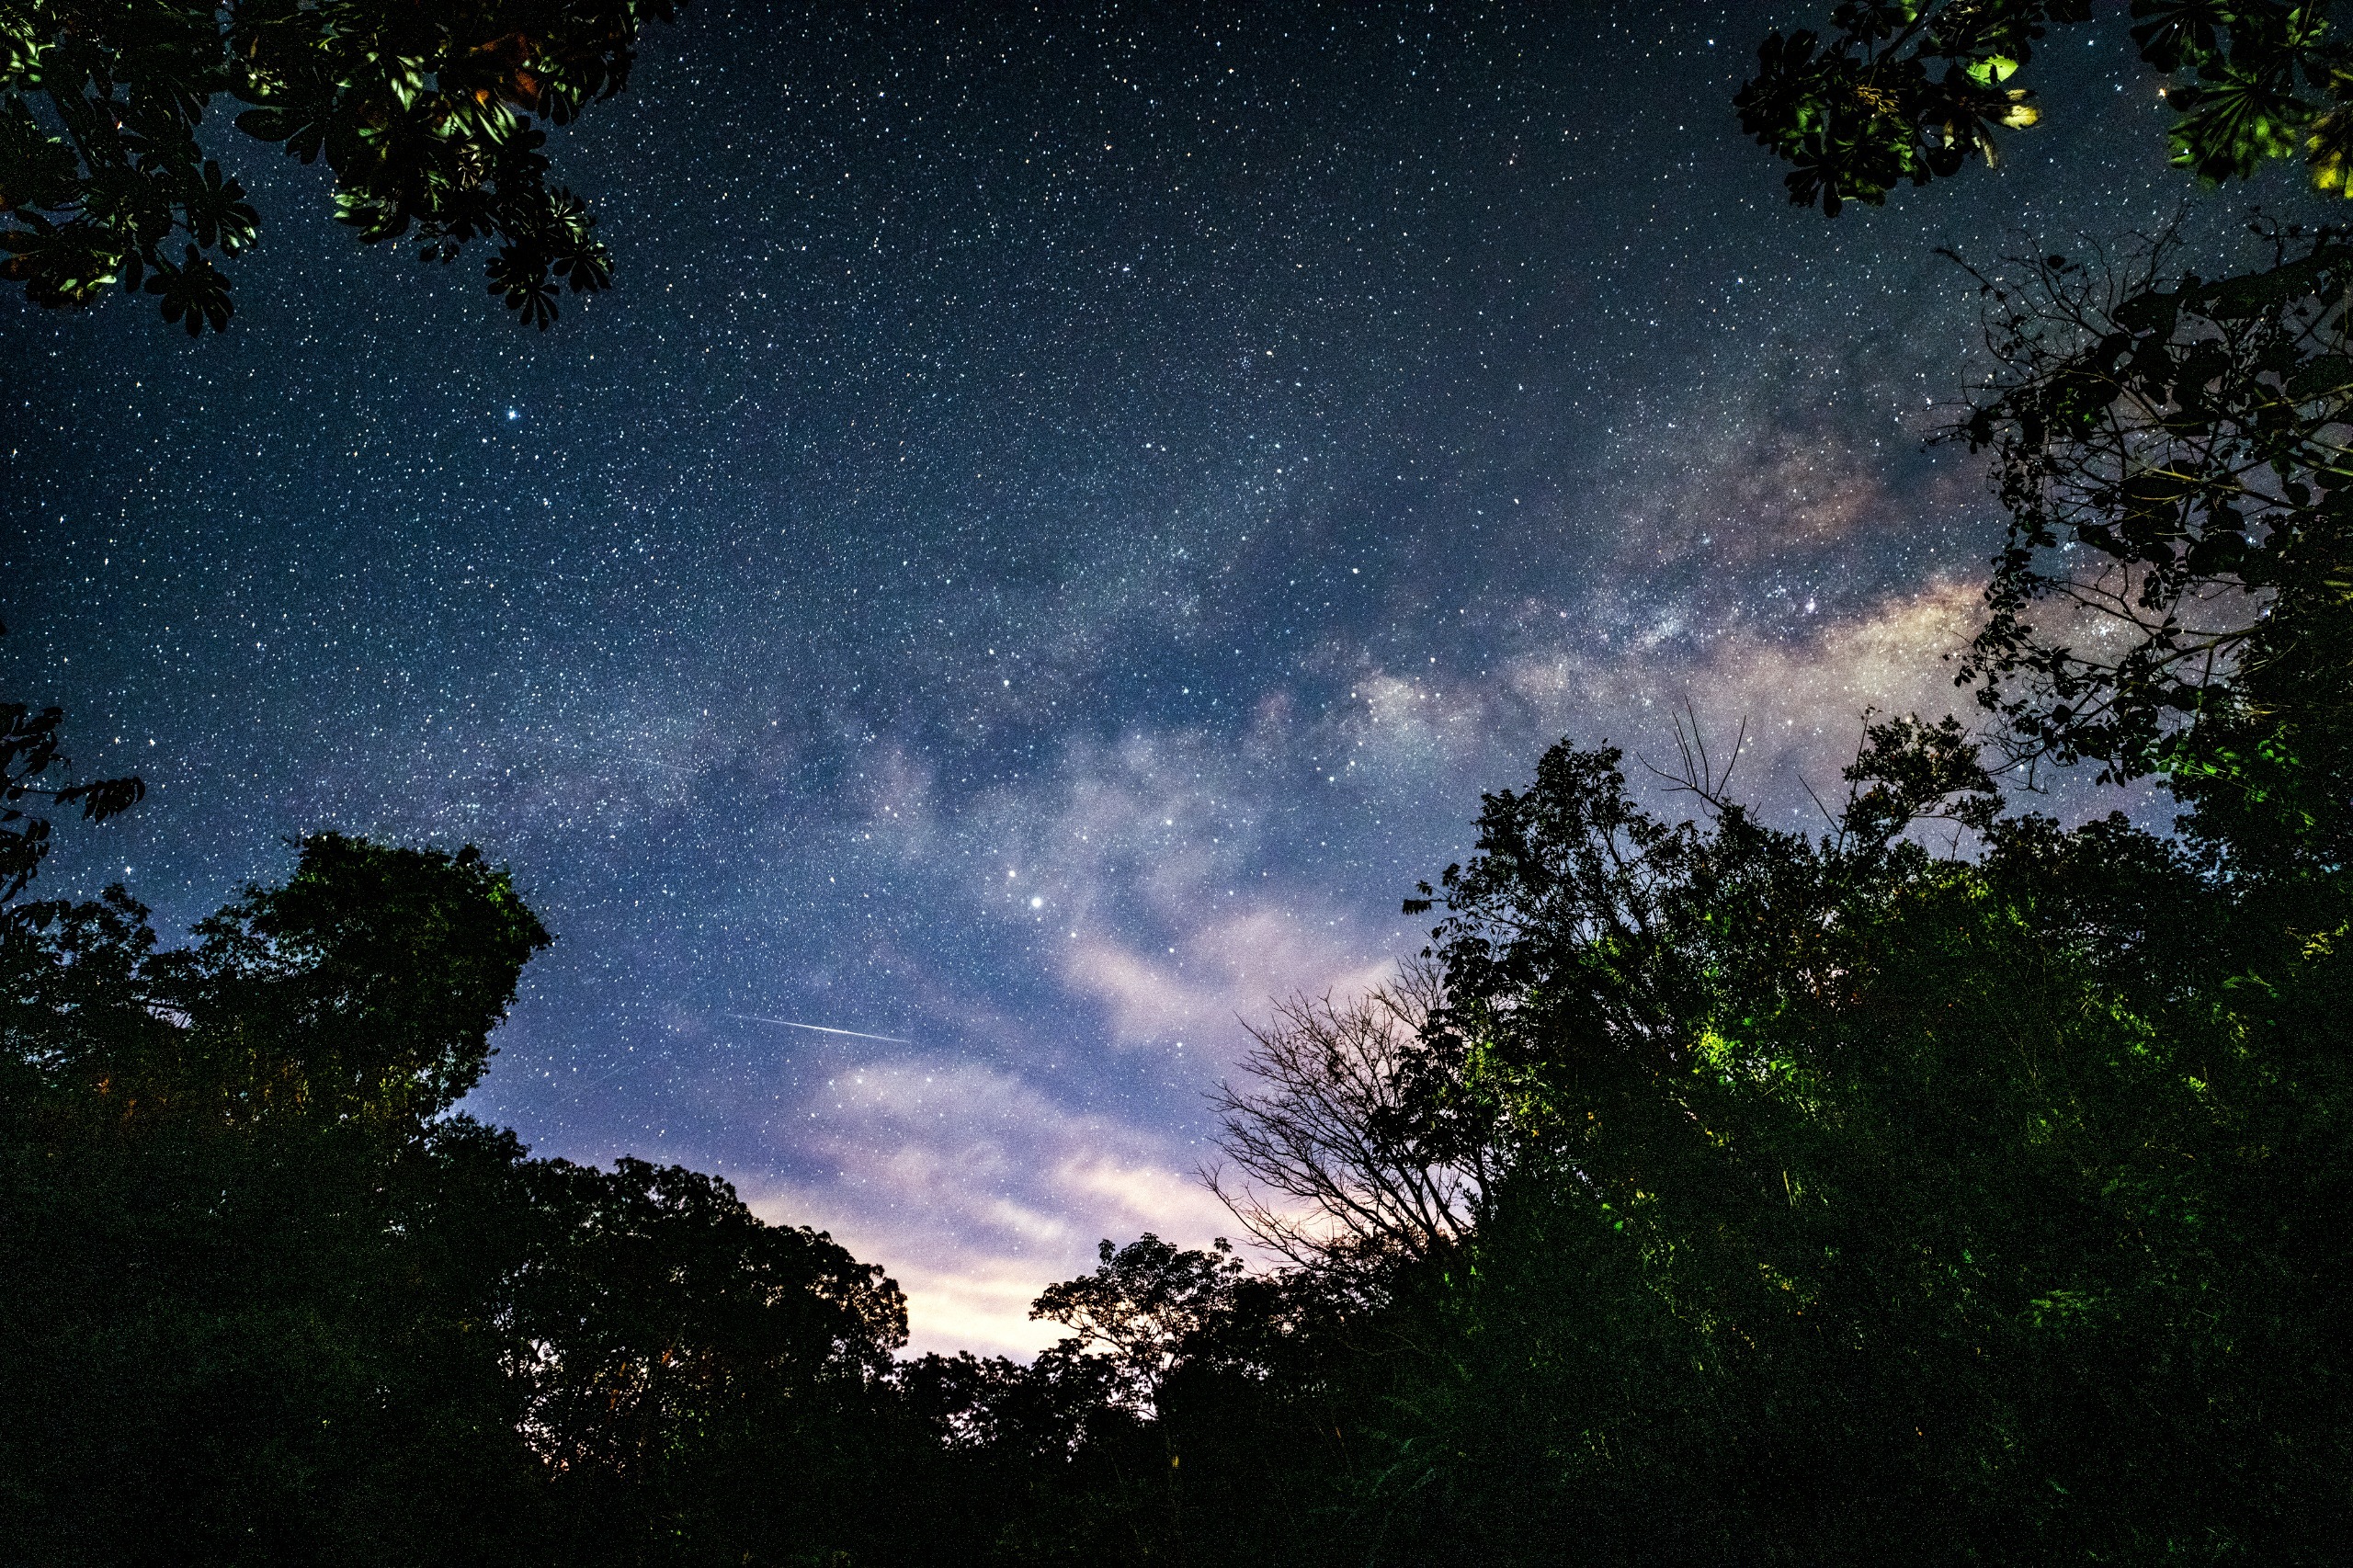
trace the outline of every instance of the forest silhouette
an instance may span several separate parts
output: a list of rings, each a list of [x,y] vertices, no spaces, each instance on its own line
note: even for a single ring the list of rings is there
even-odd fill
[[[174,949],[121,887],[93,902],[39,897],[52,815],[137,810],[137,781],[74,779],[56,710],[0,708],[0,1555],[23,1563],[1734,1563],[2336,1562],[2353,1533],[2353,1185],[2347,945],[2353,942],[2353,244],[2334,230],[2268,227],[2268,265],[2216,281],[2179,273],[2167,243],[1982,268],[1994,373],[1949,437],[1982,454],[2009,522],[1961,677],[1974,721],[1876,715],[1816,831],[1768,826],[1693,733],[1655,810],[1614,750],[1562,743],[1478,809],[1476,852],[1405,901],[1433,920],[1429,947],[1371,996],[1281,1004],[1225,1089],[1220,1194],[1275,1267],[1141,1236],[1036,1301],[1064,1337],[1035,1359],[904,1356],[906,1307],[895,1284],[820,1233],[763,1222],[717,1177],[623,1159],[608,1171],[545,1158],[460,1111],[545,929],[489,859],[317,834],[283,885],[248,888]],[[1827,210],[1944,176],[2033,117],[2015,77],[2044,28],[2087,21],[2085,5],[1842,5],[1833,38],[1774,38],[1740,104],[1753,132],[1792,162],[1791,197]],[[2316,6],[2143,3],[2134,37],[2152,63],[2178,74],[2177,157],[2211,180],[2294,155],[2336,188],[2353,68]],[[2064,766],[2170,802],[2170,832],[2113,813],[2058,821],[2027,785]],[[63,304],[41,244],[14,241],[10,276]],[[527,91],[529,30],[514,47],[480,104]]]

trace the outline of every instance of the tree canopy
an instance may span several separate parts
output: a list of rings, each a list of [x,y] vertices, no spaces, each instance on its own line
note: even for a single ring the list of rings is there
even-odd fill
[[[316,835],[283,885],[249,888],[178,949],[165,948],[129,893],[14,903],[0,926],[0,1323],[14,1350],[0,1371],[0,1508],[15,1553],[46,1562],[620,1562],[766,1560],[882,1533],[878,1455],[923,1456],[884,1381],[906,1323],[896,1286],[818,1233],[762,1223],[723,1181],[625,1159],[609,1171],[542,1159],[451,1108],[481,1075],[525,962],[550,939],[508,878],[471,848],[452,854]],[[765,1480],[789,1460],[799,1479],[781,1492]]]
[[[334,215],[369,243],[408,239],[422,261],[449,263],[474,239],[498,245],[484,267],[489,287],[522,321],[545,329],[558,317],[557,293],[595,291],[609,284],[612,264],[586,203],[550,179],[547,133],[627,85],[642,26],[672,17],[672,0],[446,0],[416,6],[373,0],[234,0],[222,6],[175,0],[10,0],[0,10],[0,271],[41,306],[85,306],[112,288],[154,294],[164,319],[195,335],[225,328],[233,312],[230,276],[217,264],[250,247],[260,215],[198,133],[207,112],[222,94],[246,107],[233,119],[238,131],[330,170]]]
[[[2353,260],[2341,234],[2272,230],[2273,266],[2216,281],[2165,274],[2171,250],[2162,240],[2121,259],[2031,256],[1986,279],[1995,371],[1952,437],[1989,455],[2009,527],[1987,594],[1988,617],[1963,671],[2018,755],[2094,764],[2111,780],[2156,775],[2195,810],[2184,826],[2247,871],[2294,876],[2346,864],[2346,671],[2353,665],[2353,533],[2345,418],[2353,383],[2345,293]]]
[[[1745,131],[1793,166],[1785,180],[1791,201],[1836,215],[1847,200],[1879,205],[1896,186],[1954,176],[1972,159],[1998,163],[1998,131],[2026,131],[2042,113],[2026,79],[2035,46],[2055,28],[2114,23],[2086,0],[1844,0],[1832,10],[1828,31],[1773,32],[1760,48],[1758,71],[1734,99]],[[2353,196],[2353,39],[2333,26],[2329,0],[2133,0],[2127,27],[2141,61],[2167,82],[2163,94],[2176,117],[2167,133],[2173,162],[2210,183],[2247,176],[2269,159],[2302,157],[2317,188]]]

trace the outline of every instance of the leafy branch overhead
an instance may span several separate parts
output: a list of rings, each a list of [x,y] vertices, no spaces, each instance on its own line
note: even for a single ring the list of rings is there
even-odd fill
[[[198,136],[206,112],[223,92],[247,107],[234,118],[240,131],[333,172],[335,214],[369,242],[415,240],[421,260],[449,263],[472,239],[500,246],[485,267],[489,286],[524,321],[544,329],[557,318],[557,293],[606,288],[612,266],[589,209],[567,188],[548,184],[547,131],[626,85],[641,26],[673,16],[673,0],[233,0],[222,6],[182,0],[0,0],[0,271],[43,306],[85,306],[111,288],[156,295],[163,316],[194,335],[225,326],[234,308],[222,262],[252,246],[258,212]]]
[[[5,909],[31,881],[50,849],[51,823],[27,801],[42,801],[51,807],[78,807],[85,821],[103,821],[129,810],[145,796],[145,782],[134,776],[63,785],[44,781],[51,769],[71,766],[62,748],[63,710],[53,706],[37,710],[22,703],[0,702],[0,909]]]
[[[17,895],[31,879],[49,848],[50,823],[23,805],[28,797],[37,797],[56,807],[79,806],[85,820],[100,821],[122,812],[143,798],[145,786],[136,776],[47,788],[39,781],[50,768],[68,762],[59,749],[63,710],[51,707],[37,710],[20,703],[0,703],[0,905]]]
[[[1759,49],[1759,70],[1734,98],[1746,131],[1793,166],[1785,179],[1792,201],[1836,214],[1848,199],[1877,205],[1900,183],[1921,185],[1956,174],[1972,156],[1998,162],[1995,130],[2023,130],[2038,122],[2040,109],[2017,77],[2050,28],[2091,21],[2090,0],[1848,0],[1833,11],[1831,33],[1773,33]],[[2332,27],[2328,0],[2133,0],[2131,36],[2143,62],[2170,79],[2162,95],[2177,116],[2169,131],[2174,163],[2211,183],[2248,176],[2270,158],[2302,156],[2318,188],[2353,195],[2353,38]]]
[[[1962,667],[2019,756],[2096,762],[2109,779],[2161,775],[2179,798],[2200,803],[2200,822],[2337,857],[2350,830],[2337,784],[2353,742],[2340,692],[2353,643],[2353,445],[2347,421],[2353,409],[2353,249],[2340,232],[2266,229],[2276,245],[2274,267],[2217,281],[2166,277],[2164,238],[2128,257],[2029,256],[1981,281],[1991,307],[1988,345],[1997,369],[1950,437],[1989,455],[2010,529],[1986,595],[1989,616]]]

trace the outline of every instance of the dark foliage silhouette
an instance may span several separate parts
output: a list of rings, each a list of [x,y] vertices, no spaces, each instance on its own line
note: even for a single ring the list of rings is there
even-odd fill
[[[1744,129],[1793,167],[1784,179],[1791,201],[1836,215],[1847,200],[1881,204],[1894,187],[1954,176],[1972,160],[1999,163],[1997,131],[2022,131],[2039,122],[2040,110],[2022,81],[2035,48],[2053,28],[2122,24],[2144,65],[2165,77],[2172,161],[2210,183],[2247,176],[2272,158],[2302,157],[2316,188],[2346,193],[2353,142],[2353,42],[2334,25],[2329,0],[2133,0],[2128,20],[2082,0],[1844,0],[1831,11],[1828,32],[1774,33],[1760,46],[1758,72],[1735,97]]]
[[[217,265],[252,246],[261,221],[240,182],[204,150],[197,131],[222,94],[243,105],[236,129],[332,173],[334,214],[368,242],[413,240],[422,261],[448,263],[474,239],[497,244],[485,267],[489,287],[522,321],[544,329],[558,317],[557,294],[607,288],[612,265],[586,204],[548,178],[547,133],[627,85],[641,28],[673,16],[671,0],[453,0],[416,6],[373,0],[239,0],[219,6],[166,0],[78,4],[18,0],[0,12],[0,270],[41,306],[84,306],[113,288],[155,295],[163,318],[195,335],[225,328],[233,312],[231,277]]]

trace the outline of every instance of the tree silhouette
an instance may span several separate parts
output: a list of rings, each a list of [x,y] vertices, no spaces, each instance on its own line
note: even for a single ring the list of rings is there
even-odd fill
[[[544,330],[558,318],[557,291],[593,292],[608,285],[612,262],[584,201],[547,181],[546,127],[561,126],[627,85],[641,27],[673,16],[673,0],[231,0],[222,6],[185,0],[21,0],[0,16],[0,271],[42,306],[85,306],[111,288],[156,295],[163,318],[195,335],[224,328],[233,312],[229,276],[215,264],[251,246],[260,222],[240,182],[203,152],[197,129],[220,94],[248,106],[234,120],[240,131],[332,171],[334,214],[368,242],[413,239],[421,260],[448,263],[475,238],[498,244],[485,268],[490,289],[523,321]]]
[[[1835,216],[1847,200],[1879,205],[1894,187],[1955,176],[1972,157],[1997,164],[1996,131],[2025,130],[2041,118],[2032,92],[2017,83],[2050,28],[2092,22],[2090,0],[1845,0],[1832,11],[1830,32],[1772,33],[1760,48],[1758,71],[1735,97],[1745,130],[1794,167],[1784,179],[1791,200]],[[2165,100],[2177,116],[2168,132],[2174,163],[2210,182],[2245,177],[2270,159],[2302,156],[2317,188],[2353,194],[2353,38],[2333,28],[2329,0],[2133,0],[2130,35],[2143,62],[2170,79]]]
[[[1393,982],[1347,1004],[1300,996],[1277,1005],[1270,1021],[1247,1027],[1255,1043],[1240,1062],[1244,1082],[1222,1085],[1210,1097],[1222,1118],[1218,1144],[1240,1176],[1211,1167],[1201,1177],[1256,1241],[1295,1266],[1335,1275],[1356,1286],[1374,1285],[1399,1267],[1440,1253],[1471,1233],[1497,1176],[1498,1146],[1491,1137],[1461,1137],[1450,1118],[1441,1126],[1414,1094],[1424,1063],[1427,1025],[1444,1006],[1443,979],[1434,963],[1409,963]]]
[[[61,751],[63,710],[54,706],[36,710],[23,703],[0,703],[0,906],[6,906],[28,887],[51,848],[51,823],[28,801],[44,802],[51,807],[78,807],[84,821],[101,821],[122,812],[144,799],[145,785],[136,775],[65,786],[44,783],[52,769],[70,766],[70,759]]]
[[[2166,275],[2170,248],[2160,239],[2120,258],[2028,256],[1980,279],[1993,311],[1988,341],[1998,369],[1952,437],[1991,455],[2009,528],[1987,596],[1990,615],[1963,669],[2021,756],[2097,763],[2110,779],[2156,774],[2197,810],[2191,824],[2208,842],[2230,844],[2240,866],[2342,865],[2347,849],[2347,780],[2353,778],[2353,718],[2347,713],[2347,673],[2353,661],[2353,317],[2347,317],[2353,252],[2341,233],[2273,231],[2274,266],[2215,282]]]

